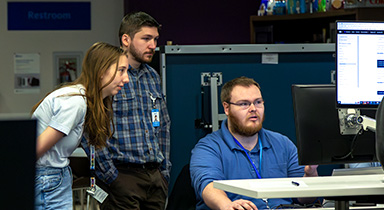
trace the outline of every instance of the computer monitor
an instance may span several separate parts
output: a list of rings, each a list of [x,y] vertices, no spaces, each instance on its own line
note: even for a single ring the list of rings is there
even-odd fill
[[[0,135],[1,147],[0,158],[1,162],[0,165],[1,171],[0,175],[1,185],[1,189],[4,193],[0,197],[1,209],[34,209],[34,194],[35,172],[36,150],[36,120],[34,120],[22,117],[15,117],[11,115],[4,116],[0,115]]]
[[[384,22],[364,21],[336,21],[336,86],[337,92],[336,97],[338,108],[358,108],[362,109],[369,108],[377,108],[384,94]]]
[[[335,85],[303,85],[293,84],[292,88],[293,106],[297,141],[299,164],[304,165],[340,164],[362,162],[372,162],[377,160],[375,150],[375,134],[372,132],[363,132],[357,135],[341,135],[340,132],[338,110],[336,107],[336,90]],[[365,114],[373,116],[372,110],[366,110]]]

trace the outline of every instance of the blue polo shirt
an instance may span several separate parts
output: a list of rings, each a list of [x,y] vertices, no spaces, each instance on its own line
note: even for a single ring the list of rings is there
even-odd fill
[[[215,180],[246,179],[256,179],[257,175],[245,152],[240,146],[236,144],[232,135],[227,128],[227,120],[222,122],[221,129],[208,135],[200,140],[192,151],[190,166],[192,184],[195,190],[197,198],[197,209],[209,209],[205,204],[202,198],[202,192],[207,185]],[[259,142],[248,154],[259,172],[262,178],[273,178],[302,177],[304,174],[304,166],[298,166],[297,148],[289,138],[278,133],[265,129],[261,129],[258,134]],[[252,201],[260,210],[268,208],[263,200],[226,192],[230,200],[244,199]],[[269,207],[274,208],[281,204],[291,204],[293,199],[268,199]],[[259,146],[260,140],[262,143],[262,157],[260,157],[260,151]],[[260,167],[260,158],[262,159]]]

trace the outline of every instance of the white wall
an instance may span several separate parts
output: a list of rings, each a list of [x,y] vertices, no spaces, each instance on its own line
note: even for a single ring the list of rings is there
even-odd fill
[[[29,112],[32,106],[54,88],[56,74],[54,70],[53,52],[67,52],[82,51],[84,56],[88,48],[94,43],[101,40],[118,46],[118,31],[120,21],[124,14],[124,0],[87,0],[91,2],[91,30],[84,31],[7,31],[7,3],[11,1],[0,0],[0,113],[24,113]],[[14,53],[40,53],[40,93],[28,94],[14,94]],[[86,0],[61,0],[61,2],[70,1],[88,1]],[[37,2],[36,0],[24,0],[22,1]],[[41,2],[54,0],[37,0]]]

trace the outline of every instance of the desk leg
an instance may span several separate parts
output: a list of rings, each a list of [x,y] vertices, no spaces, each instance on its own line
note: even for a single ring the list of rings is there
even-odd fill
[[[349,201],[341,200],[336,200],[335,203],[335,210],[349,210]]]

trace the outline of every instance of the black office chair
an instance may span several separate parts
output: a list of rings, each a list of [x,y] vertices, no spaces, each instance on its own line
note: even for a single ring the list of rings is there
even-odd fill
[[[384,98],[383,98],[377,110],[376,115],[376,155],[381,164],[381,165],[384,170]]]
[[[171,193],[168,199],[168,202],[166,210],[195,210],[196,208],[196,199],[195,192],[191,184],[190,172],[189,168],[189,164],[188,164],[183,167],[176,180]]]

